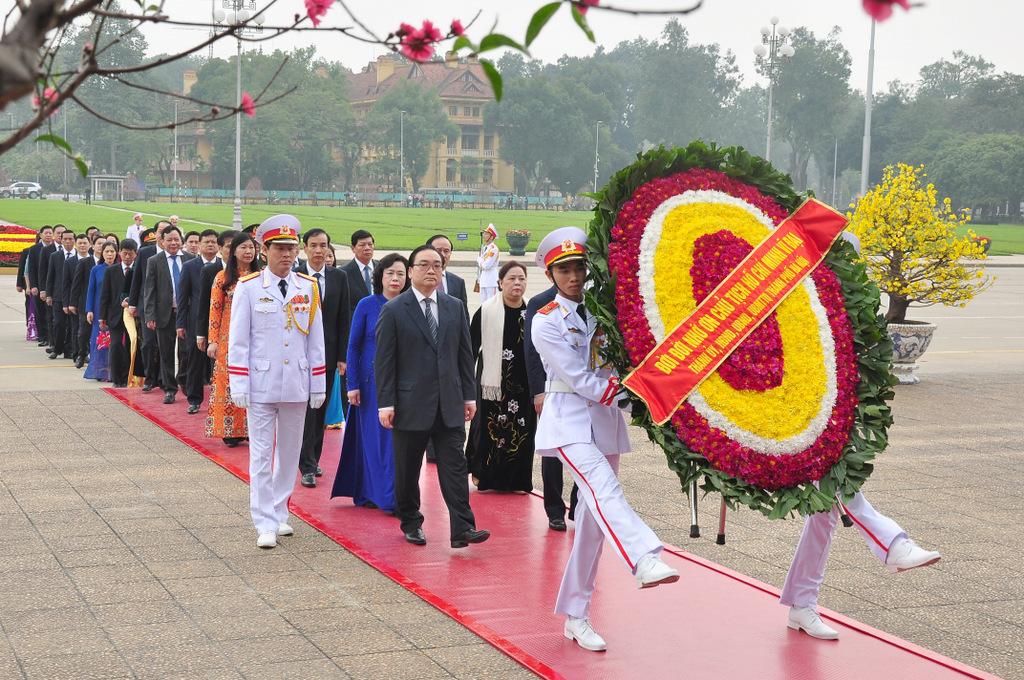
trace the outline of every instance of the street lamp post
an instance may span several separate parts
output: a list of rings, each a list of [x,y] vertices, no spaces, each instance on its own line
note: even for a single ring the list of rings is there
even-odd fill
[[[869,51],[867,88],[865,94],[865,118],[862,153],[862,161],[860,194],[861,198],[866,195],[868,188],[871,142],[871,118],[873,102],[873,78],[874,56],[875,28],[876,22],[872,18]]]
[[[237,43],[236,68],[236,107],[235,118],[236,122],[235,147],[235,175],[234,204],[232,228],[237,231],[242,230],[241,207],[240,172],[240,130],[242,97],[241,88],[241,68],[242,36],[244,32],[260,33],[265,19],[263,14],[256,14],[253,20],[256,26],[250,26],[246,24],[252,16],[251,12],[255,10],[255,0],[223,0],[223,9],[218,8],[213,13],[214,20],[218,23],[228,23],[234,26]],[[228,9],[231,13],[226,13],[224,9]]]
[[[404,191],[405,190],[404,177],[404,110],[400,110],[400,206],[404,206]]]
[[[595,129],[595,152],[594,175],[593,192],[597,192],[598,173],[599,161],[599,128],[602,121],[598,120],[596,124]]]
[[[174,138],[173,142],[174,146],[173,153],[173,183],[175,194],[174,201],[177,202],[179,193],[178,186],[177,172],[178,164],[178,147],[177,136],[178,108],[179,100],[175,98],[174,133]]]
[[[783,62],[788,62],[795,53],[794,48],[788,44],[789,29],[783,26],[778,26],[779,18],[774,16],[770,18],[771,27],[761,27],[762,44],[756,45],[753,49],[759,63],[763,65],[767,73],[769,81],[769,93],[767,119],[767,136],[765,157],[770,163],[771,147],[773,96],[774,84],[779,70]]]

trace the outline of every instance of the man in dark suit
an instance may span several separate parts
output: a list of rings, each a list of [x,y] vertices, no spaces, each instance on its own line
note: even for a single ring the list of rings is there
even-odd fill
[[[127,336],[124,321],[122,302],[127,298],[130,288],[131,268],[137,253],[137,245],[134,239],[128,238],[121,241],[119,254],[121,262],[108,267],[104,272],[101,288],[99,306],[99,329],[109,331],[111,340],[109,352],[111,373],[111,379],[115,387],[126,387],[130,366],[130,341]]]
[[[196,324],[196,343],[199,350],[206,354],[208,345],[209,320],[212,288],[217,274],[225,268],[231,253],[231,244],[238,231],[229,229],[220,233],[218,237],[219,255],[215,262],[205,265],[201,271],[200,280],[200,291],[199,306]],[[208,374],[204,382],[208,384],[211,376]]]
[[[210,361],[204,350],[200,350],[197,344],[197,324],[200,306],[201,288],[201,275],[204,266],[218,263],[218,232],[213,229],[205,229],[199,236],[198,256],[183,265],[177,297],[176,329],[179,341],[184,341],[186,349],[186,360],[184,393],[189,404],[187,414],[197,414],[204,395],[204,384]]]
[[[422,530],[423,516],[420,511],[419,473],[427,440],[432,438],[435,444],[438,480],[449,512],[451,544],[454,549],[487,540],[490,532],[475,529],[475,519],[469,503],[467,462],[463,450],[466,422],[471,420],[476,412],[474,367],[468,326],[462,306],[453,298],[435,291],[443,270],[442,257],[432,246],[423,245],[412,251],[410,274],[412,287],[383,306],[376,327],[375,375],[381,425],[393,430],[396,512],[407,542],[425,546],[426,540]]]
[[[70,293],[69,297],[74,307],[74,313],[78,315],[78,324],[76,328],[79,354],[75,362],[76,368],[82,368],[86,362],[90,351],[90,345],[92,325],[88,318],[86,306],[91,269],[102,260],[100,252],[104,237],[98,230],[92,238],[92,249],[87,244],[83,244],[81,239],[76,240],[80,258],[76,266],[75,273],[70,286]]]
[[[142,342],[136,357],[136,363],[141,365],[146,375],[143,391],[152,391],[160,382],[160,366],[157,354],[157,345],[156,334],[146,324],[144,301],[142,294],[149,259],[158,252],[162,252],[160,246],[162,233],[171,223],[166,220],[159,220],[154,228],[156,239],[155,243],[147,243],[144,239],[144,245],[139,250],[134,267],[134,271],[128,309],[131,316],[139,318],[142,323]]]
[[[65,266],[70,258],[74,258],[75,234],[69,230],[65,230],[61,235],[60,246],[50,255],[45,286],[47,293],[47,303],[51,305],[52,312],[51,321],[53,350],[48,354],[51,360],[55,359],[62,354],[67,358],[71,358],[72,350],[70,340],[68,324],[68,302],[65,297]]]
[[[537,311],[554,300],[557,293],[557,286],[551,287],[530,299],[526,310],[524,344],[530,391],[538,418],[542,411],[545,394],[546,374],[539,354],[532,343],[532,322]],[[563,467],[560,459],[550,456],[541,456],[541,465],[544,505],[549,521],[549,528],[556,531],[566,531],[565,514],[565,505],[562,495],[564,486]],[[569,519],[573,520],[578,497],[578,487],[574,482],[570,497]]]
[[[373,259],[374,247],[374,240],[370,232],[361,229],[354,232],[351,237],[351,247],[354,258],[340,268],[348,278],[350,313],[354,313],[355,307],[362,298],[372,294],[372,273],[378,262]]]
[[[186,262],[194,257],[182,251],[183,241],[181,230],[177,227],[170,226],[163,230],[162,252],[152,257],[146,271],[143,293],[146,323],[147,327],[156,333],[162,386],[164,391],[164,404],[173,404],[179,385],[185,378],[183,371],[186,365],[186,350],[184,341],[178,342],[176,323],[177,292],[181,284],[181,269]],[[179,367],[175,371],[175,358]]]
[[[26,263],[26,287],[35,300],[34,305],[39,347],[44,347],[48,345],[49,339],[48,308],[45,302],[45,272],[43,263],[48,261],[49,255],[57,249],[53,242],[54,232],[53,227],[45,224],[39,231],[39,240],[31,247],[28,259]]]
[[[79,300],[72,294],[81,292],[74,286],[79,264],[84,259],[89,257],[89,240],[85,233],[75,236],[75,250],[72,256],[68,258],[64,264],[63,289],[62,296],[68,319],[68,332],[72,357],[80,369],[87,359],[90,349],[87,341],[83,347],[80,338]]]
[[[317,227],[303,233],[304,250],[307,261],[297,263],[294,270],[314,278],[320,288],[321,309],[323,316],[327,372],[326,385],[327,395],[331,394],[335,377],[335,368],[344,376],[351,315],[347,277],[341,270],[326,265],[326,255],[332,247],[327,232]],[[316,487],[316,477],[323,475],[318,463],[322,452],[327,402],[315,409],[307,405],[302,443],[299,459],[299,469],[301,476],[301,484],[306,487]]]

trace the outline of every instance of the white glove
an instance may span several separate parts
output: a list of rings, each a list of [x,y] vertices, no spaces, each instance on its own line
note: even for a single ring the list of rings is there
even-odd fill
[[[231,396],[231,401],[239,408],[248,408],[250,404],[249,394],[245,393],[233,393]]]
[[[322,393],[311,393],[310,395],[309,404],[311,408],[316,409],[320,408],[326,400],[326,392]]]

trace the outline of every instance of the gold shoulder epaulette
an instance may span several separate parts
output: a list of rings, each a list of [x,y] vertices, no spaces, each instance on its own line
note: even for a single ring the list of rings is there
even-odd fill
[[[307,274],[299,272],[295,272],[299,277],[303,278],[315,283],[316,279],[314,277],[310,276]]]
[[[254,278],[259,276],[260,272],[256,271],[257,272],[252,272],[244,276],[239,278],[239,282],[246,281]]]
[[[545,306],[538,310],[537,314],[542,314],[546,315],[555,310],[559,308],[559,303],[556,301],[552,301]]]

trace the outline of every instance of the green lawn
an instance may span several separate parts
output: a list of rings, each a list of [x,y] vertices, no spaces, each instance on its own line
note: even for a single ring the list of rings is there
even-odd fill
[[[374,236],[379,249],[409,250],[425,242],[429,236],[439,233],[448,234],[459,251],[476,251],[480,245],[479,232],[493,222],[500,236],[507,229],[524,229],[534,232],[529,248],[534,249],[544,235],[559,227],[573,225],[585,228],[591,217],[590,212],[514,211],[483,209],[378,208],[242,205],[242,224],[258,223],[275,214],[287,212],[299,218],[304,229],[319,227],[325,229],[337,244],[348,245],[351,233],[358,229],[368,229]],[[229,204],[214,205],[183,203],[104,202],[91,204],[6,199],[0,201],[0,220],[36,229],[44,224],[64,224],[78,231],[92,225],[124,235],[136,211],[146,215],[144,222],[149,227],[159,218],[177,214],[184,231],[209,227],[230,227],[234,208]],[[455,236],[460,233],[468,234],[468,239],[460,242]],[[503,251],[508,246],[500,239]]]
[[[542,237],[555,228],[572,225],[587,228],[592,212],[518,211],[479,209],[382,208],[287,206],[261,205],[243,205],[242,218],[245,225],[258,222],[281,212],[289,212],[299,218],[305,229],[315,226],[324,228],[338,245],[347,245],[352,232],[363,227],[374,234],[378,247],[384,250],[411,250],[436,232],[449,235],[458,251],[476,251],[480,246],[479,232],[493,221],[501,236],[506,229],[526,229],[534,233],[528,249],[534,250]],[[177,214],[185,231],[205,228],[209,225],[226,228],[231,225],[233,208],[230,204],[213,205],[185,203],[106,202],[89,205],[51,201],[0,199],[0,219],[33,228],[46,224],[63,223],[77,230],[93,225],[123,235],[137,210],[146,214],[145,224],[152,225],[157,218]],[[993,239],[989,255],[1024,254],[1024,225],[970,225],[975,234]],[[469,239],[460,242],[455,238],[458,233],[469,234]],[[503,251],[508,246],[500,239]]]

